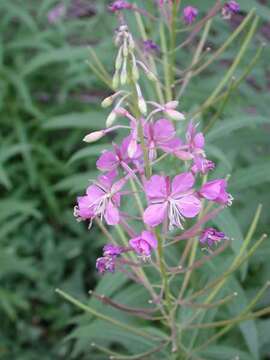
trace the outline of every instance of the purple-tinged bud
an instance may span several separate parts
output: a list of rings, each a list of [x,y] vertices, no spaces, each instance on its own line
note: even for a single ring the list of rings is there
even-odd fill
[[[108,257],[104,256],[106,257],[101,257],[96,260],[96,268],[100,274],[104,274],[107,271],[111,272],[112,274],[115,270],[115,258],[113,257]]]
[[[197,8],[190,6],[186,6],[183,11],[183,15],[185,23],[189,25],[191,25],[194,21],[196,18],[198,14],[198,12]]]
[[[226,8],[226,10],[232,13],[234,13],[234,14],[239,12],[240,10],[240,6],[236,1],[232,0],[228,2],[227,2],[224,7]]]
[[[123,0],[118,0],[114,1],[109,7],[109,10],[112,12],[120,11],[126,9],[132,9],[132,4],[129,4],[127,1]]]
[[[49,23],[52,24],[57,23],[65,14],[66,10],[65,5],[60,3],[61,4],[59,4],[50,10],[47,16],[48,20]]]
[[[175,110],[171,109],[168,109],[163,112],[172,120],[177,121],[185,120],[185,118],[184,114]]]
[[[109,114],[109,115],[106,120],[106,127],[108,128],[112,126],[115,121],[117,117],[117,116],[114,110]]]
[[[215,168],[215,164],[213,161],[203,158],[205,157],[200,156],[196,156],[194,159],[194,163],[191,169],[194,174],[199,173],[206,174],[210,171],[211,171]]]
[[[124,249],[122,247],[111,244],[108,244],[104,246],[103,250],[103,254],[105,257],[108,256],[118,256],[123,253]]]
[[[104,130],[99,130],[101,131],[97,131],[90,133],[83,138],[83,141],[89,143],[91,143],[97,141],[103,137],[105,133]]]
[[[202,233],[199,240],[200,240],[200,243],[205,244],[206,244],[211,247],[211,246],[216,244],[224,240],[228,239],[223,232],[218,231],[214,228],[209,227],[211,228],[206,228]]]
[[[150,39],[143,41],[143,47],[145,52],[147,53],[158,52],[159,50],[159,46]]]

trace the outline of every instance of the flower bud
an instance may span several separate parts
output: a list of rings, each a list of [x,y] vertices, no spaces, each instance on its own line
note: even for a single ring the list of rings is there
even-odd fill
[[[120,78],[121,85],[125,85],[127,81],[127,62],[125,58],[121,73]]]
[[[123,56],[126,57],[128,56],[129,50],[128,52],[127,42],[128,41],[124,40],[123,47]]]
[[[90,133],[83,138],[83,141],[89,143],[91,143],[97,141],[103,137],[104,136],[104,132],[102,129],[101,131],[97,131]]]
[[[130,51],[133,51],[135,48],[135,43],[132,36],[129,34],[128,41],[128,46]]]
[[[117,55],[115,63],[115,68],[116,70],[120,70],[122,63],[122,47],[120,47],[120,48]]]
[[[113,98],[114,97],[110,96],[106,98],[102,101],[101,106],[104,108],[106,108],[112,105],[113,103]]]
[[[116,71],[113,77],[112,84],[113,89],[117,89],[119,85],[119,75],[118,71]]]
[[[147,71],[149,72],[146,72],[147,77],[150,81],[157,82],[158,80],[154,73],[150,72],[152,71]]]
[[[137,150],[138,146],[137,141],[136,143],[136,139],[131,139],[131,140],[128,147],[128,156],[131,158],[133,158]]]
[[[138,100],[138,105],[139,109],[143,115],[146,115],[147,113],[147,106],[145,101],[143,97],[139,97]]]
[[[168,109],[176,109],[179,103],[179,102],[175,100],[173,101],[168,102],[165,104],[165,108]]]
[[[183,113],[182,115],[182,113],[175,110],[169,109],[168,109],[164,111],[167,116],[171,119],[177,121],[181,120],[185,120],[185,117]]]
[[[137,63],[133,61],[132,68],[132,78],[136,83],[139,79],[139,73],[138,68],[136,64]]]
[[[106,120],[106,126],[107,128],[112,126],[112,125],[115,121],[117,116],[116,115],[115,111],[113,110],[109,115]]]

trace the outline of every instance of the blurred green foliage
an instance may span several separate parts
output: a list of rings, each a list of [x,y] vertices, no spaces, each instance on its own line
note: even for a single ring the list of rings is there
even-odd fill
[[[115,52],[111,38],[117,24],[113,16],[106,12],[106,1],[63,1],[71,12],[60,21],[50,25],[47,14],[58,2],[53,0],[18,0],[0,2],[0,190],[0,315],[1,319],[0,342],[0,359],[60,359],[65,358],[92,359],[90,343],[98,340],[104,345],[122,339],[122,346],[130,350],[145,351],[150,341],[141,342],[134,336],[106,327],[99,321],[84,315],[76,317],[76,329],[72,333],[74,309],[56,295],[53,291],[57,286],[83,299],[96,282],[95,259],[104,240],[96,228],[89,233],[85,225],[75,222],[72,211],[76,195],[84,189],[90,179],[96,176],[95,159],[106,144],[83,146],[81,139],[89,130],[103,127],[106,114],[99,106],[100,99],[108,93],[108,87],[98,80],[84,60],[91,59],[88,45],[93,46],[104,66],[111,74]],[[207,135],[209,157],[217,162],[216,175],[231,174],[230,189],[235,198],[234,206],[216,219],[217,225],[235,239],[234,249],[237,253],[237,243],[244,237],[258,204],[263,203],[263,213],[258,230],[259,234],[269,231],[270,176],[269,109],[269,63],[270,51],[268,45],[252,73],[228,101],[226,108],[219,116],[219,120]],[[222,54],[222,61],[218,61],[191,83],[181,104],[182,110],[189,112],[202,102],[215,87],[236,53],[237,46],[233,45]],[[239,307],[268,279],[270,248],[267,240],[249,263],[236,285],[241,296]],[[270,352],[270,343],[265,335],[270,329],[269,318],[244,327],[242,335],[253,350],[248,354],[242,338],[236,333],[234,342],[241,345],[239,352],[243,351],[243,359],[261,359]],[[115,300],[124,299],[126,304],[138,306],[148,300],[119,273],[99,280],[98,291],[112,296]],[[210,35],[209,46],[217,49],[232,31],[234,25],[217,18]],[[252,0],[241,0],[243,12],[255,6],[261,18],[261,30],[270,20],[270,7]],[[268,41],[260,29],[235,75],[240,76],[262,41]],[[225,343],[207,350],[207,359],[216,359],[217,354],[227,354],[224,359],[233,358],[233,343]],[[182,67],[189,64],[192,47],[179,54],[178,60]],[[198,6],[203,14],[214,1],[190,1]],[[131,322],[129,317],[113,310],[106,310],[127,323]],[[217,109],[212,108],[199,119],[203,125]],[[75,3],[85,11],[79,17],[74,15]],[[150,38],[157,39],[157,29],[148,29]],[[91,304],[99,309],[103,306],[92,299]],[[63,341],[67,335],[76,341]],[[234,44],[241,44],[244,34]],[[151,10],[152,1],[144,5]],[[168,162],[168,171],[175,165]],[[270,302],[269,292],[264,303]]]

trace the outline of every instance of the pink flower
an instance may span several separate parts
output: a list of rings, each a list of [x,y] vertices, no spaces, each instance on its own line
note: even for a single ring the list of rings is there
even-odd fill
[[[109,6],[109,10],[113,12],[114,12],[126,9],[130,9],[132,8],[132,4],[128,3],[127,1],[121,0],[117,0],[115,1]]]
[[[211,228],[210,226],[210,228],[206,228],[202,233],[200,237],[200,242],[203,244],[207,244],[210,246],[211,246],[218,243],[222,240],[227,239],[224,233],[222,232],[217,231],[215,228]]]
[[[147,144],[149,151],[149,156],[150,160],[156,159],[156,149],[159,148],[166,152],[173,152],[181,146],[181,142],[180,139],[176,138],[176,132],[174,127],[172,123],[168,120],[164,119],[161,119],[153,123],[146,124],[144,130],[145,135],[147,140]]]
[[[134,238],[129,241],[130,246],[140,255],[144,257],[149,257],[151,254],[152,250],[157,248],[157,244],[158,244],[157,240],[153,233],[152,233],[148,231],[143,231],[138,237]]]
[[[125,179],[122,179],[113,184],[113,181],[116,175],[114,171],[105,175],[100,176],[97,182],[87,188],[86,195],[81,197],[77,199],[78,203],[74,210],[74,215],[80,220],[84,220],[89,219],[91,220],[97,216],[100,216],[103,220],[103,216],[108,225],[115,225],[119,223],[120,219],[119,209],[121,196],[120,190],[125,185]]]
[[[229,205],[231,205],[233,199],[231,195],[230,194],[226,192],[227,185],[227,181],[223,179],[219,179],[211,181],[210,181],[204,184],[199,192],[200,195],[206,199],[209,200],[216,202],[220,204]]]
[[[198,12],[197,8],[190,6],[186,6],[183,11],[183,15],[185,23],[189,25],[191,25],[196,18],[198,14]]]
[[[199,173],[205,174],[214,169],[215,167],[215,163],[212,161],[207,159],[202,156],[197,156],[194,158],[194,162],[192,167],[191,170],[194,174]]]
[[[96,164],[98,169],[102,171],[111,171],[116,169],[120,166],[126,167],[124,166],[132,161],[138,160],[142,155],[142,151],[140,146],[137,146],[135,152],[132,157],[129,156],[128,151],[129,146],[131,141],[131,136],[129,136],[125,138],[120,146],[116,145],[114,145],[114,151],[106,151],[102,153]]]
[[[96,267],[98,271],[100,274],[104,274],[106,271],[113,272],[115,271],[115,262],[116,258],[120,256],[121,254],[127,250],[127,249],[122,247],[111,244],[108,244],[104,246],[103,251],[103,257],[98,258],[96,261]]]
[[[182,223],[185,217],[192,218],[196,216],[201,211],[201,205],[200,201],[196,196],[194,191],[192,188],[195,181],[194,176],[188,172],[177,175],[173,180],[171,184],[169,177],[154,175],[145,183],[145,191],[149,201],[149,205],[144,213],[143,219],[145,223],[153,227],[157,226],[165,220],[168,215],[170,224],[170,229],[177,227],[183,228]]]

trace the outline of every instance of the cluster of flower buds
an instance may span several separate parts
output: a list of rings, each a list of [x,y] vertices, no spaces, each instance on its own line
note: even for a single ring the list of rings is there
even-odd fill
[[[204,201],[225,206],[231,205],[232,197],[227,191],[227,181],[223,179],[215,179],[207,182],[207,173],[214,169],[215,165],[213,161],[207,159],[205,151],[205,139],[203,133],[198,130],[198,125],[191,121],[187,124],[184,138],[179,138],[174,121],[184,123],[185,118],[184,114],[178,110],[179,105],[178,101],[171,101],[164,104],[145,100],[138,82],[139,76],[136,59],[134,54],[135,43],[126,25],[122,25],[116,35],[116,44],[119,48],[115,63],[114,86],[116,92],[101,102],[103,107],[113,107],[106,121],[107,129],[89,133],[83,140],[87,142],[95,142],[112,131],[123,129],[128,132],[126,136],[120,144],[113,144],[112,149],[104,150],[96,162],[97,169],[101,172],[96,181],[88,187],[85,194],[77,198],[77,204],[74,209],[74,213],[78,220],[87,220],[91,224],[96,219],[103,221],[110,226],[120,225],[130,238],[128,246],[124,247],[115,246],[110,244],[105,246],[102,257],[97,260],[97,269],[101,273],[114,271],[117,258],[127,252],[135,252],[139,258],[146,259],[157,249],[158,243],[156,229],[161,226],[164,237],[168,237],[171,231],[184,229],[186,219],[194,219],[202,213]],[[172,177],[160,172],[156,173],[155,164],[167,156],[175,157],[179,164],[179,173]],[[145,197],[137,216],[122,211],[123,198],[131,196]],[[225,238],[224,234],[210,227],[201,234],[200,242],[210,246]],[[139,222],[140,233],[138,234],[134,227],[133,221]],[[137,102],[139,113],[134,111],[134,98]],[[143,63],[141,67],[145,73],[146,67]],[[128,123],[123,125],[117,121],[124,121]]]

